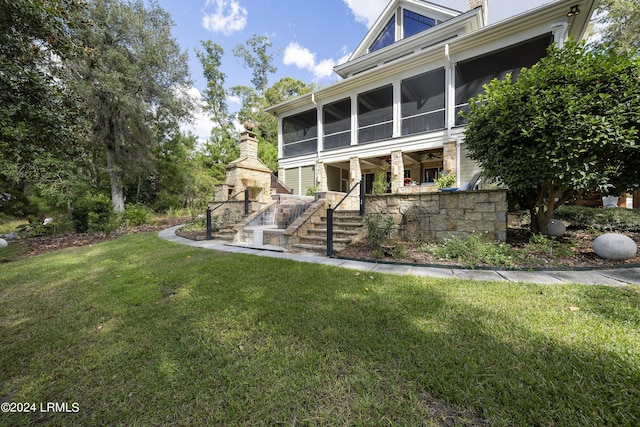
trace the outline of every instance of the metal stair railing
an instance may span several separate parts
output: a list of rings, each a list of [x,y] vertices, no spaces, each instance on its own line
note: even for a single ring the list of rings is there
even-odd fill
[[[326,253],[328,257],[333,257],[333,213],[340,205],[353,191],[356,187],[360,186],[359,205],[359,215],[362,216],[364,215],[364,195],[365,193],[364,180],[361,181],[355,184],[336,205],[333,209],[330,204],[327,210],[327,249]]]
[[[249,189],[244,190],[239,192],[234,195],[227,200],[221,203],[212,210],[208,205],[206,213],[206,235],[205,240],[212,240],[212,212],[225,205],[233,200],[238,196],[243,193],[245,197],[244,200],[244,214],[247,215],[249,211]]]

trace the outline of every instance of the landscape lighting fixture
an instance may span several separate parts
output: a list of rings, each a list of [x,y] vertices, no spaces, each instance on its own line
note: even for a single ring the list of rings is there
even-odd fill
[[[577,5],[573,5],[575,6],[572,6],[567,14],[567,17],[572,17],[578,15],[580,12],[579,6]]]

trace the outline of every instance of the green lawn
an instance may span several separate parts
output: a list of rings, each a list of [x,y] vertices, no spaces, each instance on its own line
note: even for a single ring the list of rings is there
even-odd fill
[[[444,280],[365,273],[319,265],[191,248],[163,241],[154,234],[138,234],[93,246],[55,252],[22,261],[0,264],[0,401],[36,403],[36,413],[0,413],[0,425],[328,425],[346,425],[635,426],[640,424],[640,289],[558,285],[554,286]],[[47,402],[67,403],[70,413],[46,411]]]

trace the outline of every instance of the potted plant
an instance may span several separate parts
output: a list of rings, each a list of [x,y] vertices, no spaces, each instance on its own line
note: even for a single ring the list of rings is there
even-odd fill
[[[387,168],[383,167],[379,167],[374,173],[373,188],[373,193],[376,195],[381,195],[387,192],[389,185],[387,181]]]
[[[601,194],[603,208],[608,208],[617,207],[620,195],[621,195],[620,191],[616,189],[616,187],[611,184],[607,184],[599,187],[599,191]]]
[[[458,188],[451,187],[456,183],[456,178],[455,174],[451,173],[446,175],[441,175],[435,180],[436,186],[439,190],[444,191],[454,191]]]

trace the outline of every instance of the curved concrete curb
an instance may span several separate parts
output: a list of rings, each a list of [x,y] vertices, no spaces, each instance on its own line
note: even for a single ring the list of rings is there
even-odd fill
[[[478,270],[458,268],[440,268],[425,266],[387,264],[363,261],[330,258],[313,253],[296,253],[280,252],[228,245],[225,241],[214,240],[208,241],[195,241],[177,236],[176,231],[184,225],[179,225],[164,230],[158,233],[159,237],[168,241],[189,246],[222,251],[286,259],[301,262],[305,262],[342,267],[361,271],[440,278],[449,278],[475,280],[503,281],[520,283],[561,284],[575,283],[614,286],[640,285],[640,268],[635,267],[604,270],[576,271],[528,271],[506,270]]]

